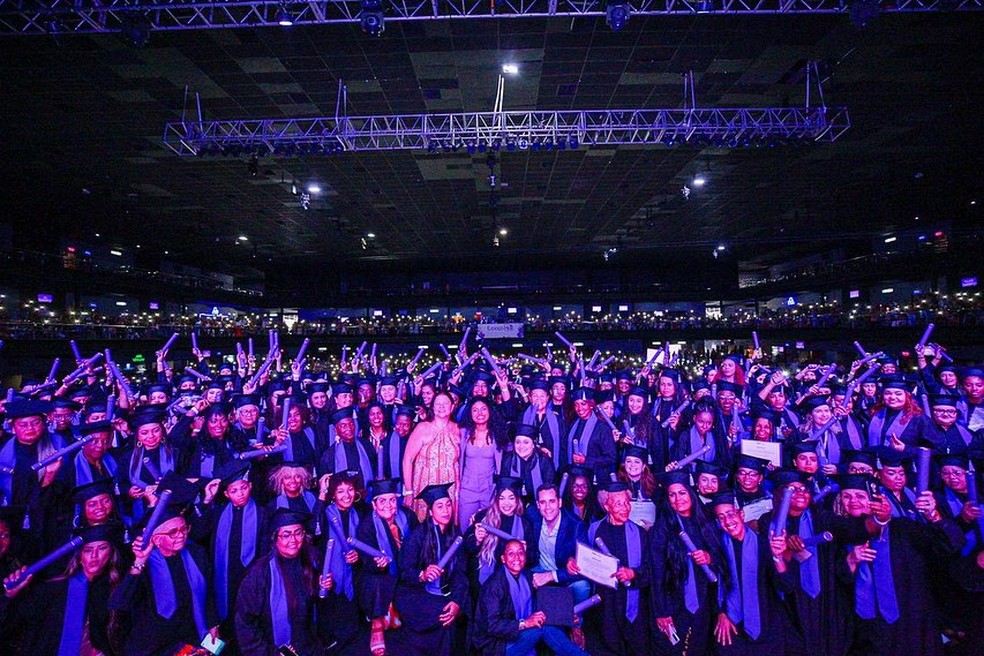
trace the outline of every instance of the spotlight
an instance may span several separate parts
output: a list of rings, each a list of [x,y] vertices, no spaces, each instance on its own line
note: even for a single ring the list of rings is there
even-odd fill
[[[307,189],[310,194],[315,195],[320,193],[321,189],[319,185],[315,184],[309,184]]]
[[[503,64],[502,69],[503,74],[517,75],[519,71],[518,64],[510,64],[506,63],[508,64]]]
[[[609,2],[606,11],[606,24],[614,31],[619,31],[623,29],[629,20],[631,12],[628,4],[621,1],[615,0]]]
[[[701,175],[696,175],[693,180],[693,187],[703,187],[706,183],[706,179]]]
[[[697,13],[706,13],[713,12],[715,7],[714,4],[714,0],[698,0],[695,5]]]
[[[276,17],[278,25],[285,27],[289,27],[293,25],[294,21],[292,16],[285,4],[282,3]]]
[[[371,36],[379,38],[385,30],[383,4],[382,0],[362,0],[361,4],[360,21],[362,30]]]
[[[505,227],[503,227],[499,229],[498,234],[501,236],[507,236],[508,234],[508,229]]]

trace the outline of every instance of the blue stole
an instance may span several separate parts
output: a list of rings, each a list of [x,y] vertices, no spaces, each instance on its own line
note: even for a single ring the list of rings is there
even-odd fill
[[[228,587],[228,570],[230,535],[232,527],[234,510],[231,502],[223,510],[218,521],[216,537],[214,545],[215,583],[217,595],[217,608],[221,620],[227,619],[229,612]],[[257,510],[255,502],[251,497],[243,508],[240,562],[246,568],[255,558],[256,550],[257,522]]]
[[[576,432],[578,421],[583,421],[577,418],[568,433],[568,453],[571,458],[575,452],[582,455],[586,455],[588,451],[589,443],[597,422],[597,417],[593,412],[590,417],[584,421],[584,426],[576,450],[574,447],[574,439]]]
[[[517,619],[524,619],[528,617],[532,614],[532,591],[525,575],[521,572],[518,579],[509,572],[505,570],[505,575],[515,615]],[[535,648],[530,650],[523,656],[529,656],[537,654]]]
[[[491,562],[487,562],[483,559],[480,559],[479,576],[479,582],[483,583],[494,573],[498,560],[495,554],[495,550],[493,550]],[[520,516],[512,515],[512,521],[511,530],[509,531],[510,535],[520,540],[525,541],[525,533]],[[488,535],[486,539],[492,539],[498,541],[498,536]],[[500,526],[495,528],[501,528],[501,522]],[[528,617],[526,614],[523,618]]]
[[[694,564],[693,560],[688,554],[685,559],[687,563],[687,577],[684,589],[684,605],[691,614],[696,614],[700,607],[700,602],[697,590]],[[681,515],[675,515],[682,532],[685,531]]]
[[[699,460],[710,463],[714,462],[716,455],[716,440],[713,431],[709,431],[703,439],[696,427],[692,426],[689,432],[689,446],[688,455],[696,452],[705,446],[705,443],[710,446],[710,450],[699,458]],[[688,465],[689,470],[694,470],[696,466],[694,463]]]
[[[78,656],[80,649],[86,620],[88,585],[88,580],[83,571],[79,570],[69,579],[66,605],[63,617],[63,627],[57,656]]]
[[[357,450],[359,462],[358,467],[363,476],[363,480],[372,480],[374,470],[365,449],[357,437],[353,442]],[[352,470],[345,447],[346,442],[338,441],[334,446],[333,461],[334,459],[334,472],[340,472]]]
[[[91,465],[81,452],[74,457],[74,464],[76,476],[76,487],[91,483],[95,480],[92,471]],[[103,465],[110,474],[110,478],[115,479],[118,467],[114,458],[109,454],[105,454],[101,459]]]
[[[749,637],[756,640],[761,633],[761,620],[758,593],[758,535],[746,526],[742,546],[741,577],[738,570],[732,537],[724,533],[722,540],[731,573],[732,583],[728,586],[726,600],[726,612],[734,623],[744,622],[744,628]]]
[[[389,438],[386,445],[390,467],[390,478],[397,478],[402,479],[402,466],[401,443],[402,439],[395,431],[391,431]],[[380,472],[380,477],[383,477],[383,472]]]
[[[867,433],[868,439],[868,446],[880,446],[883,442],[883,435],[887,438],[893,434],[900,438],[908,423],[901,421],[904,415],[900,411],[895,417],[890,425],[886,429],[884,424],[887,414],[885,410],[882,410],[873,415],[869,424]]]
[[[627,555],[627,561],[626,566],[633,569],[638,569],[641,564],[641,539],[639,527],[631,521],[624,524]],[[626,587],[626,607],[625,616],[630,622],[634,622],[638,616],[640,595],[638,586]],[[606,518],[592,523],[588,532],[589,542],[593,545],[598,530],[602,522],[607,521]],[[691,561],[690,581],[693,581],[692,560]]]
[[[372,515],[377,541],[379,548],[390,560],[389,568],[389,573],[393,576],[397,576],[397,566],[396,557],[392,550],[390,542],[390,531],[383,521],[374,510]],[[400,532],[403,540],[405,539],[409,530],[409,525],[405,516],[398,508],[395,517],[395,522]]]
[[[552,440],[549,445],[555,469],[559,469],[561,465],[560,458],[559,440],[560,436],[560,429],[557,415],[548,408],[544,409],[544,421],[549,431]],[[537,426],[536,419],[537,414],[534,407],[530,406],[524,411],[522,423],[533,426]],[[542,429],[540,433],[542,442]]]
[[[274,643],[276,647],[290,644],[292,636],[292,630],[288,610],[288,602],[282,576],[277,561],[279,557],[276,553],[272,553],[269,560],[269,569],[271,582],[269,599]]]
[[[157,614],[166,619],[170,619],[177,609],[177,602],[174,585],[166,559],[155,549],[149,557],[149,569],[155,600]],[[200,569],[187,549],[182,549],[180,555],[191,591],[192,611],[198,634],[203,637],[208,631],[204,610],[207,592],[206,583]]]
[[[800,581],[802,589],[812,598],[816,598],[821,593],[821,584],[818,559],[819,559],[818,546],[814,546],[806,548],[813,556],[800,565]],[[811,512],[808,508],[801,514],[798,535],[805,540],[814,536]]]
[[[37,458],[36,462],[53,452],[64,447],[63,439],[56,434],[45,433],[37,443]],[[0,450],[0,467],[9,468],[12,472],[16,467],[16,438],[12,437],[7,442]],[[0,502],[4,505],[13,505],[13,474],[0,473],[0,491],[2,495]],[[43,470],[38,472],[38,481],[43,477]]]
[[[962,512],[964,502],[957,497],[955,492],[948,487],[944,487],[944,493],[945,499],[954,519],[958,518]],[[977,520],[970,530],[965,533],[965,544],[961,551],[961,556],[965,557],[969,555],[974,551],[977,544],[977,533],[976,529],[981,520]]]
[[[314,494],[307,490],[302,490],[302,497],[307,507],[309,512],[313,512],[316,502],[316,498]],[[288,497],[284,494],[279,494],[276,499],[275,507],[289,509],[290,507]]]
[[[316,446],[316,439],[313,430],[309,427],[305,427],[302,432],[309,444],[313,453],[317,456],[318,454],[318,450]],[[284,454],[284,460],[288,462],[296,460],[293,447],[293,441],[295,433],[291,433],[286,441],[287,448]]]
[[[344,594],[350,602],[354,597],[354,587],[352,566],[345,562],[344,555],[351,549],[347,543],[341,539],[345,535],[341,528],[341,515],[336,505],[332,503],[326,507],[325,511],[331,532],[341,534],[336,536],[337,548],[331,550],[330,571],[333,577],[335,594]],[[359,518],[353,507],[349,512],[348,533],[346,537],[355,537],[359,522]]]
[[[875,619],[876,605],[879,614],[889,624],[894,624],[899,618],[899,611],[892,570],[889,531],[889,525],[882,527],[882,534],[878,539],[870,541],[870,546],[878,552],[873,563],[863,562],[858,564],[856,583],[855,587],[856,609],[858,616],[864,619]]]
[[[143,458],[147,456],[148,452],[141,446],[137,446],[131,455],[128,472],[131,485],[134,485],[143,490],[149,485],[141,479],[141,474],[144,469]],[[174,462],[170,449],[162,444],[154,450],[159,453],[160,473],[162,476],[167,473],[174,470]]]
[[[514,451],[512,453],[512,461],[510,467],[510,476],[524,480],[522,496],[529,494],[535,495],[537,490],[543,483],[543,479],[540,464],[540,454],[535,451],[531,456],[532,465],[530,473],[533,486],[533,490],[529,491],[526,490],[525,481],[522,465],[525,461]]]

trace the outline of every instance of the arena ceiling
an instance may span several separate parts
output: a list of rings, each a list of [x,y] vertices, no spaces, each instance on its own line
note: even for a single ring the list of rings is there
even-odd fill
[[[144,47],[135,48],[115,36],[2,37],[0,47],[4,107],[0,143],[0,203],[20,245],[50,245],[54,237],[106,241],[228,271],[355,261],[436,262],[443,258],[548,257],[600,265],[605,249],[645,252],[652,248],[711,249],[723,243],[742,261],[760,264],[885,231],[939,221],[974,222],[978,216],[969,204],[981,191],[984,84],[984,14],[887,15],[862,30],[842,16],[753,16],[633,17],[624,31],[612,32],[602,19],[521,19],[390,22],[382,38],[370,38],[355,25],[153,33]],[[254,178],[244,158],[180,158],[162,146],[164,124],[196,113],[195,92],[207,119],[332,116],[340,80],[347,86],[349,115],[492,110],[501,65],[514,62],[520,71],[505,80],[504,106],[508,110],[682,107],[684,73],[695,72],[697,105],[714,107],[803,105],[806,63],[818,61],[827,104],[848,106],[854,127],[835,143],[749,148],[627,146],[544,152],[499,152],[496,164],[497,201],[491,209],[487,154],[403,151],[260,159]],[[306,211],[290,186],[321,186]],[[501,226],[509,231],[495,248],[492,240]],[[699,173],[708,182],[698,189],[691,182]]]

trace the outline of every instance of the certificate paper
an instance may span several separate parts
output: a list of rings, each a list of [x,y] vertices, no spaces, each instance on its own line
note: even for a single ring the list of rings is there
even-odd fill
[[[740,449],[742,454],[769,460],[774,467],[782,467],[782,445],[777,442],[767,442],[747,439],[740,442]]]
[[[581,571],[581,575],[594,582],[614,589],[619,584],[613,575],[618,568],[618,560],[588,547],[577,541],[575,559],[577,564]]]
[[[640,526],[644,526],[642,522],[647,522],[649,526],[654,525],[656,516],[655,504],[650,501],[632,501],[629,520]]]

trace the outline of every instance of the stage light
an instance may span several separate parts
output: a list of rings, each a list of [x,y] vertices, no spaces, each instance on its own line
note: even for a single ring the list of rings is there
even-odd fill
[[[706,179],[701,175],[696,175],[693,180],[693,187],[703,187],[706,183]]]
[[[627,23],[630,17],[631,11],[627,3],[618,1],[609,1],[606,11],[606,22],[610,29],[614,31],[619,31],[623,29]]]
[[[283,27],[289,27],[293,25],[294,21],[292,16],[283,2],[277,14],[277,24]]]
[[[506,63],[508,64],[503,64],[502,69],[503,74],[517,75],[519,71],[518,64],[510,64]]]
[[[322,191],[321,190],[320,186],[316,184],[309,184],[308,187],[308,192],[312,194],[318,194]]]
[[[383,5],[382,0],[362,0],[361,4],[360,21],[362,30],[371,36],[376,37],[381,36],[385,29]]]

